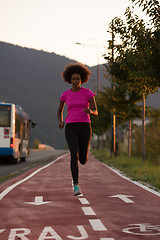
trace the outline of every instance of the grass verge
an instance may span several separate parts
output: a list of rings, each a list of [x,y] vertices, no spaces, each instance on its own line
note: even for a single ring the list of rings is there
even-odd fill
[[[142,182],[146,185],[148,185],[158,191],[160,191],[160,166],[158,166],[151,162],[147,161],[146,161],[144,165],[142,162],[142,158],[140,157],[131,157],[131,159],[128,159],[128,156],[125,155],[121,156],[116,156],[109,157],[108,151],[106,150],[101,150],[91,149],[92,154],[100,161],[107,165],[118,169],[122,172],[128,177],[133,180]]]
[[[14,173],[12,173],[0,178],[0,183],[2,183],[8,180],[17,176],[18,176],[18,172]]]

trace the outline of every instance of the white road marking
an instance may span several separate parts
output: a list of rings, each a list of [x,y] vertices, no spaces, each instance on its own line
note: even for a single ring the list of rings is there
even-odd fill
[[[31,174],[23,179],[19,181],[7,188],[2,192],[0,194],[0,200],[2,200],[9,192],[22,183],[28,180],[44,169],[48,167],[65,156],[66,155],[67,155],[69,154],[65,154],[65,155],[63,155],[59,157],[55,160],[48,164],[42,167],[35,171]]]
[[[82,205],[83,204],[90,204],[86,198],[79,198],[79,199]]]
[[[123,232],[135,235],[144,235],[148,236],[152,235],[152,236],[156,235],[160,235],[160,225],[152,225],[149,223],[142,223],[138,224],[129,224],[130,227],[126,228],[122,230]]]
[[[53,239],[58,240],[62,240],[62,239],[55,231],[52,227],[45,227],[42,232],[38,239],[38,240]],[[49,233],[51,236],[48,236]]]
[[[113,238],[100,238],[100,240],[116,240]]]
[[[102,220],[96,219],[89,219],[89,221],[94,231],[107,231],[107,229],[103,224],[101,221]]]
[[[0,229],[0,233],[4,232],[6,229]]]
[[[30,229],[24,228],[14,228],[16,229],[11,229],[10,234],[8,239],[18,239],[15,237],[19,237],[19,239],[25,239],[23,240],[27,239],[29,239],[24,236],[31,234],[29,233],[31,232]]]
[[[127,195],[123,195],[117,194],[118,195],[110,196],[112,198],[119,198],[125,202],[128,203],[133,203],[135,202],[130,199],[129,198],[134,196]]]
[[[37,205],[41,205],[50,203],[53,201],[49,201],[43,202],[43,196],[37,196],[36,195],[35,200],[34,202],[25,202],[26,204]]]
[[[78,240],[87,239],[88,237],[88,235],[83,226],[77,226],[78,229],[81,235],[80,237],[68,236],[67,237],[71,239]]]
[[[85,215],[96,215],[96,214],[91,207],[82,207],[82,209]]]

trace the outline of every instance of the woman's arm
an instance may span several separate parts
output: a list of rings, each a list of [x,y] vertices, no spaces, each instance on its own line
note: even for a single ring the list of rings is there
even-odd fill
[[[89,100],[90,106],[90,108],[87,108],[83,110],[88,114],[98,115],[97,105],[96,104],[95,97],[94,96]]]
[[[60,100],[60,102],[57,114],[58,119],[59,123],[59,128],[62,129],[64,127],[63,116],[64,103],[65,104],[64,102]]]

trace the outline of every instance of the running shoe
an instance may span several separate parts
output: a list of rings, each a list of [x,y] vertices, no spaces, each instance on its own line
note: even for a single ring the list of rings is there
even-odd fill
[[[79,185],[74,185],[74,196],[80,195],[81,193]]]

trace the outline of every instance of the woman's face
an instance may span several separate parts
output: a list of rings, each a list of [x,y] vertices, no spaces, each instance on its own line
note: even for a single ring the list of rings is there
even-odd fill
[[[72,86],[75,88],[79,88],[81,85],[81,78],[80,74],[74,73],[73,75],[72,73],[71,82]]]

